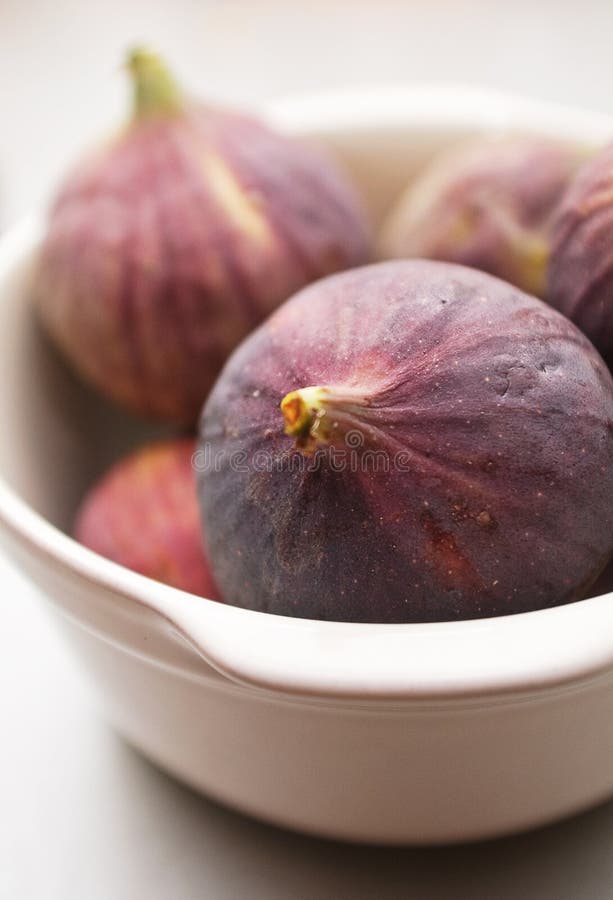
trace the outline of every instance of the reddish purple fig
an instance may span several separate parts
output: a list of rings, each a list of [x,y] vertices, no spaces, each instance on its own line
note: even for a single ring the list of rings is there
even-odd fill
[[[613,366],[613,143],[584,165],[565,193],[553,223],[552,252],[549,271],[547,300],[576,323],[593,342],[603,355],[609,366]]]
[[[193,424],[221,366],[236,344],[296,289],[328,273],[362,263],[369,257],[369,233],[354,193],[332,162],[315,151],[275,132],[253,118],[186,100],[156,56],[137,50],[128,62],[136,88],[133,120],[121,134],[71,174],[54,203],[35,279],[34,298],[46,329],[76,371],[109,396],[139,414]]]
[[[507,614],[553,606],[582,598],[613,552],[613,380],[598,353],[573,324],[540,301],[482,272],[440,262],[404,261],[369,266],[322,280],[284,304],[231,356],[204,409],[198,455],[200,504],[212,568],[227,602],[267,612],[318,619],[375,622],[440,621]]]
[[[192,458],[195,446],[192,438],[163,441],[149,445],[127,457],[111,469],[87,495],[78,512],[74,529],[75,538],[90,549],[111,560],[142,574],[188,592],[218,600],[219,594],[205,557],[199,518]]]
[[[382,241],[383,255],[391,257],[422,257],[449,261],[471,266],[501,277],[531,294],[543,297],[549,250],[549,229],[551,217],[564,191],[586,154],[575,145],[538,137],[507,137],[476,141],[444,152],[410,185],[392,212],[384,230]]]

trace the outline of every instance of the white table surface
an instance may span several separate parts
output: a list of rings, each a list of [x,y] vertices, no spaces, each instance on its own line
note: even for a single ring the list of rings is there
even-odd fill
[[[355,848],[299,837],[256,824],[200,798],[151,767],[117,738],[98,715],[95,697],[52,626],[35,591],[0,556],[0,900],[226,900],[439,898],[459,900],[571,900],[613,897],[613,803],[541,832],[479,846],[428,850]],[[194,0],[107,0],[106,4],[63,0],[0,0],[0,224],[6,225],[41,202],[78,148],[116,122],[125,98],[118,62],[126,45],[146,39],[166,51],[191,87],[216,97],[249,103],[291,91],[404,80],[462,80],[613,111],[613,3],[554,0],[411,0],[352,0],[198,2]]]

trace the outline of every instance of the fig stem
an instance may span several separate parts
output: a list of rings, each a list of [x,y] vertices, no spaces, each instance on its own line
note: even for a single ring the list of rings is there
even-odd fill
[[[325,414],[325,399],[329,391],[324,387],[315,386],[293,391],[285,396],[280,405],[285,421],[285,432],[288,436],[303,440],[309,437],[315,437],[318,423],[322,420]]]
[[[129,53],[126,66],[132,78],[133,86],[133,115],[135,119],[147,118],[152,116],[177,114],[184,109],[184,102],[182,93],[172,75],[160,57],[156,54],[142,47],[136,47]]]
[[[336,444],[343,441],[348,432],[361,430],[365,411],[370,403],[361,390],[346,387],[312,386],[290,392],[285,396],[280,405],[285,424],[284,433],[295,439],[296,447],[307,455],[313,454],[318,446]]]

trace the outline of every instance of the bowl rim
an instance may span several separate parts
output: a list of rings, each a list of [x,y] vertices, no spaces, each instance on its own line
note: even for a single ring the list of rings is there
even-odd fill
[[[82,546],[39,514],[0,476],[0,525],[38,558],[51,562],[71,575],[162,616],[178,630],[207,663],[236,682],[281,693],[325,697],[432,701],[537,692],[591,679],[613,671],[613,594],[535,612],[456,622],[393,625],[332,622],[288,618],[227,606],[163,585],[105,559]],[[478,130],[519,130],[562,135],[578,134],[588,142],[600,143],[613,134],[613,117],[492,91],[444,85],[397,86],[299,96],[269,104],[264,111],[270,120],[297,134],[358,129],[406,128],[409,117],[414,128],[473,127]],[[35,248],[43,228],[41,216],[29,216],[0,236],[0,288],[13,267],[25,261]]]

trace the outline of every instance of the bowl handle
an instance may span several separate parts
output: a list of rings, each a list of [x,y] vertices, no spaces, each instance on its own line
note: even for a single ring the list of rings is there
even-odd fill
[[[613,594],[547,610],[504,617],[447,623],[387,625],[327,622],[282,617],[200,600],[173,603],[167,614],[178,630],[207,663],[229,679],[251,687],[281,693],[319,697],[426,700],[537,692],[613,673]]]

